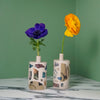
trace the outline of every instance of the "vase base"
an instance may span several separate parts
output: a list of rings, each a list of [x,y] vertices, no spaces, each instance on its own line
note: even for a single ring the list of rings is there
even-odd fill
[[[52,87],[55,89],[60,90],[64,90],[69,88],[69,86],[65,88],[64,88]]]

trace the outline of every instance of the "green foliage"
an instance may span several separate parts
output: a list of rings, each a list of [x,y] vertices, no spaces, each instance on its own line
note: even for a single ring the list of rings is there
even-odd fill
[[[44,42],[43,44],[44,39],[41,39],[37,41],[33,38],[30,38],[30,43],[32,46],[32,48],[34,51],[38,48],[40,52],[40,46],[39,48],[40,45],[45,46]]]
[[[45,46],[44,42],[43,44],[44,39],[42,39],[39,41],[39,45],[41,45]]]

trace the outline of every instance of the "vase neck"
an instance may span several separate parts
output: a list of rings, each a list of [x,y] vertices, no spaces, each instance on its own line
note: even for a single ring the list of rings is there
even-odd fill
[[[62,61],[63,61],[64,57],[64,55],[65,54],[61,53],[59,55],[59,60]]]
[[[36,62],[40,63],[41,61],[41,56],[36,56]]]

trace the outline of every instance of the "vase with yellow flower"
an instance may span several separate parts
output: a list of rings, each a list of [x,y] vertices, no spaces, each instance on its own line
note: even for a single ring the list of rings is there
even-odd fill
[[[53,80],[53,87],[57,89],[65,89],[69,87],[69,82],[70,72],[70,68],[69,64],[70,66],[70,61],[68,60],[64,60],[64,53],[63,55],[64,47],[64,41],[66,36],[69,37],[73,37],[73,36],[78,34],[80,30],[80,21],[78,17],[76,15],[72,14],[69,14],[65,16],[65,25],[67,29],[65,31],[62,42],[62,46],[61,53],[59,55],[59,59],[58,60],[54,60],[54,65]]]
[[[40,49],[41,44],[43,46],[44,46],[46,45],[42,42],[44,41],[43,37],[44,37],[48,34],[48,30],[46,29],[45,28],[45,24],[43,23],[36,23],[34,27],[30,28],[29,29],[25,31],[26,35],[30,38],[30,44],[32,44],[32,48],[35,52],[36,49],[37,52],[36,61],[31,61],[29,62],[28,75],[28,81],[29,89],[32,90],[41,90],[46,89],[46,85],[47,81],[46,83],[47,77],[46,78],[47,70],[47,63],[45,62],[41,62]]]

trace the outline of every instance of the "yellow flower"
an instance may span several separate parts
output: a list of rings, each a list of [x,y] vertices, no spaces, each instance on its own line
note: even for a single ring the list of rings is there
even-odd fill
[[[64,34],[69,37],[73,37],[73,36],[78,34],[80,30],[80,20],[79,19],[76,15],[72,14],[68,14],[70,15],[66,15],[65,18],[65,25],[67,28]]]

